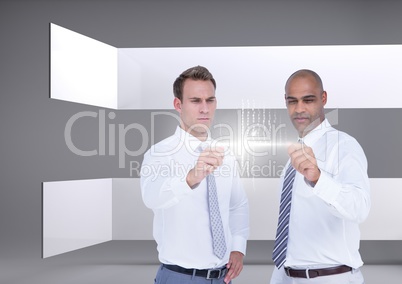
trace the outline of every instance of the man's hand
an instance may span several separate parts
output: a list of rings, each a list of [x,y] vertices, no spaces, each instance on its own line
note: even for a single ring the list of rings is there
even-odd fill
[[[222,165],[224,156],[224,148],[220,147],[212,148],[209,147],[203,151],[200,155],[194,168],[190,170],[187,176],[187,182],[190,187],[193,188],[201,182],[205,177],[211,173],[218,167]]]
[[[305,144],[296,143],[291,145],[290,145],[288,149],[288,153],[290,157],[292,166],[299,172],[309,181],[314,184],[318,181],[321,173],[317,165],[317,162],[314,154],[312,148],[305,145]]]
[[[226,284],[228,283],[239,275],[243,268],[243,260],[244,256],[241,252],[237,251],[232,251],[230,255],[229,261],[227,265],[228,272],[227,273],[225,277],[224,281]]]

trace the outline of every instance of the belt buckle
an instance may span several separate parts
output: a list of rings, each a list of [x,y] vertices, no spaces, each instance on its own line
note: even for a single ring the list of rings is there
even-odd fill
[[[290,277],[290,270],[289,272],[290,268],[291,267],[284,267],[285,274]]]
[[[221,276],[222,270],[220,269],[209,269],[207,273],[207,277],[206,278],[207,280],[214,279],[219,279]],[[217,271],[219,272],[217,277],[211,277],[211,273]]]

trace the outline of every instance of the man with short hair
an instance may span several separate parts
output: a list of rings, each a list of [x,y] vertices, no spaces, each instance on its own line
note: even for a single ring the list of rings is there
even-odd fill
[[[173,135],[152,146],[145,155],[141,171],[141,183],[142,195],[145,205],[154,211],[153,234],[158,246],[159,258],[162,264],[157,273],[155,283],[210,283],[229,283],[241,273],[249,231],[249,218],[248,201],[239,177],[235,157],[227,150],[218,146],[210,136],[210,129],[218,101],[215,96],[216,82],[212,75],[205,67],[197,66],[184,71],[175,81],[173,86],[174,98],[173,104],[180,116],[180,124]]]

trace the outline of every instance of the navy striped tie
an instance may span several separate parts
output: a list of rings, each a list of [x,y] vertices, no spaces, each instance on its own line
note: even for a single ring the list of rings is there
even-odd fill
[[[278,269],[283,265],[286,259],[287,245],[288,239],[289,225],[291,205],[293,183],[295,176],[296,171],[290,164],[285,175],[281,196],[279,213],[278,224],[275,242],[273,253],[273,260]]]

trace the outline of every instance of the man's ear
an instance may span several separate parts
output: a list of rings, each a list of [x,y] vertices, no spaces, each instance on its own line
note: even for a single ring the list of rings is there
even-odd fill
[[[327,92],[325,91],[323,91],[322,96],[322,102],[324,106],[326,105],[327,101]]]
[[[181,113],[181,107],[182,103],[181,103],[180,99],[179,99],[176,97],[175,96],[173,103],[174,107],[176,110],[177,111],[180,113]]]

